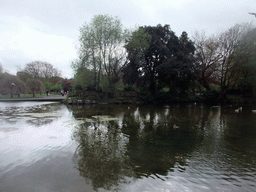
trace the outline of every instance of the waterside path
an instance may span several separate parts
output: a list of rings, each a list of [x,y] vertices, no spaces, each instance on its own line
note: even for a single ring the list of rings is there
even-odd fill
[[[40,96],[42,97],[28,98],[14,98],[0,99],[0,102],[11,102],[26,101],[61,101],[67,98],[65,97],[67,96]]]

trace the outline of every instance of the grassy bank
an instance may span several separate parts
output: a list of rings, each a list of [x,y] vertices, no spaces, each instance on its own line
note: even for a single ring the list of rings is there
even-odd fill
[[[0,95],[0,99],[18,99],[33,98],[39,98],[47,96],[44,94],[38,94],[34,96],[36,97],[33,97],[33,94],[20,94],[20,96],[16,95],[12,95],[14,96],[12,97],[9,95]],[[54,95],[56,94],[52,94],[48,96],[55,97],[55,96],[58,97],[63,95],[58,94]]]

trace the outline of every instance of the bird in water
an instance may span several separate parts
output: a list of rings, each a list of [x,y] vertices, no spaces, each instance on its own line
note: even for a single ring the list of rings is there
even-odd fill
[[[179,127],[179,125],[178,127],[175,123],[173,126],[174,129],[178,129]]]
[[[237,113],[242,112],[242,107],[241,107],[237,109],[235,109],[236,114]]]

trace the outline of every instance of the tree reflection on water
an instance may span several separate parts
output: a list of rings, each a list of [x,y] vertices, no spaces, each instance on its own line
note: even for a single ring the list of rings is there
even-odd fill
[[[95,115],[109,115],[113,117],[121,116],[120,120],[104,121],[96,120],[78,125],[73,133],[73,138],[78,142],[78,146],[74,155],[74,161],[77,168],[82,176],[92,183],[94,189],[103,188],[107,190],[113,190],[118,189],[118,184],[127,182],[127,178],[136,179],[155,176],[163,180],[166,175],[176,167],[181,171],[185,171],[186,162],[190,155],[194,150],[197,144],[199,145],[204,137],[201,125],[205,123],[212,114],[203,113],[201,108],[190,106],[177,106],[171,107],[138,107],[116,106],[109,106],[101,107],[100,111],[97,107],[72,108],[73,114],[75,118],[88,117]],[[174,123],[178,125],[179,129],[173,129]]]
[[[116,186],[120,183],[125,182],[125,176],[129,176],[129,177],[133,175],[132,170],[127,162],[128,159],[125,155],[125,137],[121,134],[117,123],[113,121],[109,122],[101,122],[97,121],[92,123],[86,123],[82,125],[75,131],[73,136],[77,140],[79,144],[75,152],[74,157],[74,162],[76,163],[76,167],[80,172],[81,176],[85,177],[91,181],[94,188],[95,189],[102,187],[109,190]]]

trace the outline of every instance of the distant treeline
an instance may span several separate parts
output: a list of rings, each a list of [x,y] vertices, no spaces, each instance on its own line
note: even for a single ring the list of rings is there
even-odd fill
[[[254,97],[256,85],[255,83],[256,71],[255,63],[256,59],[256,30],[251,24],[238,24],[219,34],[208,37],[202,32],[196,32],[191,40],[185,31],[179,37],[172,31],[169,25],[146,26],[142,26],[132,30],[123,29],[120,19],[107,15],[96,15],[90,23],[85,23],[80,29],[80,47],[78,53],[78,59],[73,62],[72,66],[75,72],[73,91],[86,90],[90,90],[108,93],[114,97],[117,92],[130,90],[138,92],[142,100],[151,102],[155,102],[161,100],[167,101],[186,100],[198,98],[223,101],[227,99],[229,95],[233,95],[243,97]]]
[[[18,98],[22,94],[32,94],[34,98],[38,94],[43,94],[49,91],[59,93],[62,91],[68,91],[72,86],[71,80],[61,78],[60,76],[61,72],[58,69],[54,68],[52,64],[46,62],[38,61],[33,61],[35,62],[28,63],[24,69],[19,69],[16,75],[12,75],[6,72],[4,72],[2,67],[0,64],[0,95],[10,95],[10,97],[17,96]]]
[[[145,26],[141,26],[132,30],[124,29],[119,18],[106,15],[96,15],[89,23],[85,23],[80,29],[78,56],[76,60],[72,62],[72,67],[74,71],[74,79],[70,80],[60,78],[60,72],[48,63],[37,61],[27,64],[24,69],[20,69],[15,77],[7,77],[0,66],[0,78],[5,79],[0,81],[0,93],[10,93],[26,91],[33,93],[48,90],[59,90],[70,91],[72,97],[81,97],[81,92],[90,91],[101,93],[109,98],[117,98],[120,92],[129,91],[135,91],[141,100],[149,102],[164,102],[198,100],[196,99],[224,101],[228,99],[236,97],[245,98],[254,98],[256,91],[256,28],[250,24],[246,23],[242,24],[237,24],[222,32],[208,37],[202,32],[193,34],[192,39],[185,31],[178,37],[171,29],[169,25]]]

